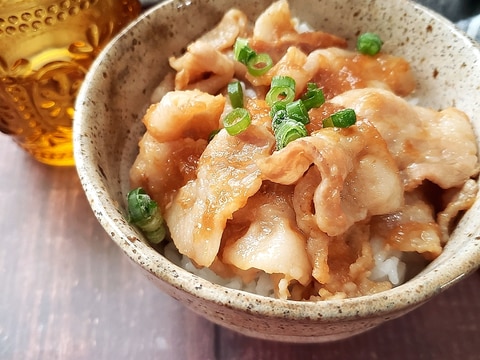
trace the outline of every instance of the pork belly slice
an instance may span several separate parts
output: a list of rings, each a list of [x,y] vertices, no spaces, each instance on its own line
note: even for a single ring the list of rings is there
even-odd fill
[[[264,178],[280,184],[293,184],[302,178],[307,170],[313,165],[319,170],[318,187],[314,188],[312,213],[319,229],[331,236],[341,235],[356,222],[364,220],[370,216],[395,211],[403,204],[403,186],[398,175],[398,169],[385,143],[375,128],[369,122],[361,121],[356,125],[346,129],[326,128],[290,143],[283,149],[274,153],[270,157],[259,159],[258,164]]]
[[[252,101],[247,104],[252,116],[252,122],[246,131],[236,136],[231,136],[223,129],[210,141],[198,162],[197,175],[195,179],[186,183],[178,192],[165,212],[165,218],[173,241],[180,252],[190,258],[199,266],[208,266],[212,264],[218,253],[222,236],[227,220],[232,218],[232,214],[246,204],[248,199],[256,193],[262,184],[263,179],[257,165],[257,160],[270,154],[275,144],[273,135],[265,124],[270,121],[268,114],[268,108],[256,107],[256,103]]]
[[[479,168],[476,142],[474,133],[467,115],[459,110],[450,108],[441,111],[437,111],[412,105],[404,99],[388,91],[368,88],[349,91],[332,99],[332,103],[354,109],[359,117],[365,118],[375,126],[388,145],[388,149],[392,154],[399,169],[406,191],[411,190],[422,184],[423,180],[429,180],[444,189],[463,186],[466,181],[478,174]]]

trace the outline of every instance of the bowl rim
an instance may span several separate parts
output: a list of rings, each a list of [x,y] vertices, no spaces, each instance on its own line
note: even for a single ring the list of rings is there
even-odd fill
[[[374,294],[352,298],[315,301],[297,301],[272,298],[226,287],[213,283],[174,264],[164,256],[156,252],[143,238],[137,230],[124,222],[113,220],[122,214],[114,200],[103,198],[100,188],[106,188],[105,180],[98,172],[94,164],[89,162],[89,157],[92,153],[93,146],[86,136],[86,124],[82,121],[74,121],[74,153],[77,171],[81,184],[96,218],[110,237],[134,263],[148,273],[161,280],[167,285],[187,293],[194,297],[234,309],[262,316],[298,320],[299,316],[309,320],[326,321],[348,321],[354,318],[364,318],[386,316],[397,311],[416,307],[429,299],[442,292],[480,268],[480,230],[477,224],[475,239],[465,251],[454,256],[455,264],[470,264],[467,270],[463,267],[454,267],[455,271],[439,271],[445,266],[442,262],[429,274],[422,273],[405,283],[391,289]],[[148,9],[119,33],[103,50],[91,66],[77,97],[75,119],[85,118],[84,109],[81,103],[90,96],[88,85],[99,75],[98,71],[109,51],[125,39],[132,28],[136,27],[161,9],[177,2],[185,7],[185,2],[176,0],[166,0]],[[425,14],[446,26],[470,47],[474,48],[480,62],[480,45],[447,19],[422,5],[409,0],[403,0],[410,5],[420,10]],[[156,257],[154,266],[142,263],[138,259],[150,259]],[[426,287],[433,289],[426,292],[420,290]],[[231,301],[239,297],[243,301]],[[252,309],[251,304],[257,304]],[[476,202],[480,202],[478,196]]]

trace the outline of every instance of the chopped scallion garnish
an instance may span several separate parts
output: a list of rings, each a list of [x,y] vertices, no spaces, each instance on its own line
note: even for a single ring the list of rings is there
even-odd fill
[[[317,108],[321,106],[325,101],[323,90],[319,88],[317,84],[315,83],[308,83],[307,85],[307,89],[303,96],[301,98],[305,107],[308,111],[313,108]]]
[[[266,102],[271,106],[270,115],[272,119],[272,127],[276,142],[276,149],[279,150],[283,148],[289,143],[297,139],[309,135],[305,126],[310,122],[308,111],[302,99],[294,100],[295,96],[295,88],[296,84],[294,79],[288,76],[276,76],[272,78],[270,91],[266,94]]]
[[[357,49],[360,53],[373,56],[380,52],[383,45],[383,42],[379,36],[374,33],[368,32],[359,36],[357,40]]]
[[[286,104],[286,110],[288,118],[298,121],[304,124],[305,125],[309,123],[310,121],[308,113],[308,111],[305,106],[302,100],[298,98],[298,100]]]
[[[237,135],[246,130],[249,126],[251,122],[251,118],[249,112],[244,108],[235,108],[228,114],[224,117],[223,122],[224,127],[228,133],[228,134],[233,136]]]
[[[269,55],[265,53],[258,54],[250,47],[247,39],[238,37],[234,45],[234,56],[236,60],[247,66],[247,69],[250,74],[254,76],[260,76],[266,73],[273,65],[273,61]]]
[[[281,109],[277,111],[272,115],[272,129],[276,132],[280,126],[282,122],[286,121],[288,118],[287,113],[285,109]]]
[[[235,59],[245,65],[247,65],[248,61],[256,54],[254,50],[250,48],[249,44],[247,39],[238,37],[234,45],[234,55]]]
[[[286,104],[293,101],[295,97],[295,80],[288,76],[273,76],[270,89],[266,95],[265,99],[268,105],[271,106],[277,102],[280,102]]]
[[[307,131],[304,125],[300,122],[290,119],[286,119],[279,123],[275,132],[276,145],[276,149],[280,150],[296,139],[304,137],[308,135]]]
[[[285,111],[286,113],[286,104],[285,104],[281,102],[276,102],[271,105],[270,114],[271,118],[274,119],[275,115],[281,111]]]
[[[247,68],[249,73],[254,76],[260,76],[264,74],[269,70],[271,69],[273,65],[273,61],[271,57],[267,54],[266,53],[262,53],[260,54],[256,54],[248,60],[247,64]]]
[[[356,112],[352,109],[343,109],[331,115],[323,120],[323,128],[330,127],[346,128],[355,124],[356,122]]]
[[[129,222],[139,227],[150,242],[156,244],[161,242],[166,237],[166,229],[164,221],[159,210],[156,202],[150,198],[143,188],[138,188],[131,191],[127,194],[128,218]]]
[[[271,83],[271,87],[273,88],[277,87],[286,88],[290,88],[294,90],[295,90],[296,83],[294,79],[292,77],[288,76],[277,75],[272,78]]]
[[[243,107],[243,89],[241,83],[238,81],[234,81],[230,83],[229,83],[227,87],[227,91],[230,101],[231,104],[233,108],[239,108]]]

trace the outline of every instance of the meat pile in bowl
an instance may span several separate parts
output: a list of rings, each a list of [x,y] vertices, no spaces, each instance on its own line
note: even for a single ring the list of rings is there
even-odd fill
[[[139,154],[130,171],[131,187],[144,189],[157,204],[165,222],[166,238],[159,247],[164,254],[182,266],[222,284],[278,298],[297,300],[319,300],[360,296],[386,290],[405,281],[440,254],[458,217],[473,204],[478,191],[475,179],[479,171],[476,142],[469,118],[456,108],[430,109],[415,103],[415,78],[407,60],[382,52],[367,54],[348,48],[346,39],[310,28],[293,17],[287,1],[281,0],[274,3],[253,22],[239,9],[229,10],[217,26],[189,45],[184,54],[170,57],[171,72],[159,86],[143,119],[147,131],[139,143]],[[311,87],[321,89],[325,102],[308,110],[304,135],[280,145],[273,105],[266,99],[277,78],[293,79],[294,101],[303,100]],[[241,84],[242,107],[248,115],[249,123],[233,136],[225,125],[225,120],[237,106],[228,90],[231,83]],[[273,65],[260,74],[239,58],[236,49],[239,39],[246,42],[252,54],[267,54]],[[327,120],[346,109],[353,111],[356,121],[348,126],[330,126]]]

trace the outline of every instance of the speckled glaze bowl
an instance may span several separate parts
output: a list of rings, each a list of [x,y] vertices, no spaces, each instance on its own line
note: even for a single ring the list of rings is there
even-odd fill
[[[199,0],[185,1],[175,0],[160,4],[143,15],[107,47],[89,72],[78,97],[74,127],[75,155],[79,176],[94,213],[112,239],[148,278],[166,293],[212,321],[247,335],[267,339],[297,342],[326,342],[352,336],[407,313],[467,276],[480,266],[480,198],[461,219],[442,255],[414,278],[403,285],[382,293],[353,299],[318,302],[297,302],[266,298],[213,284],[174,265],[151,247],[137,230],[128,224],[125,217],[125,195],[129,189],[128,171],[137,153],[137,143],[144,130],[140,120],[150,101],[150,96],[168,69],[168,57],[174,53],[178,54],[185,45],[216,24],[227,9],[237,6],[253,19],[271,3],[266,0],[246,2],[242,0]],[[417,97],[422,105],[438,108],[454,105],[465,111],[472,119],[476,133],[480,135],[480,49],[446,20],[420,6],[404,0],[296,0],[289,2],[294,15],[320,29],[346,37],[352,43],[357,34],[367,31],[379,32],[385,41],[384,50],[407,58],[411,63],[418,81]]]

